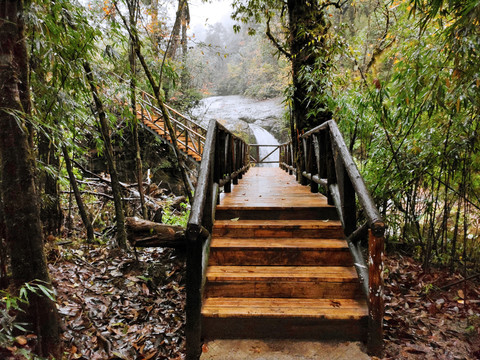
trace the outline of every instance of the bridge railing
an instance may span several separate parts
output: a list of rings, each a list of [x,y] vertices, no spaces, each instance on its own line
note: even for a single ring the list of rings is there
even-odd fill
[[[354,259],[354,264],[362,284],[362,289],[366,297],[369,309],[369,320],[368,343],[369,352],[377,353],[381,350],[383,343],[383,312],[384,308],[383,295],[383,257],[385,225],[376,207],[339,130],[335,121],[330,120],[306,133],[300,137],[300,144],[303,148],[303,168],[298,170],[295,166],[292,143],[281,144],[280,167],[291,174],[296,173],[301,182],[305,185],[309,184],[312,192],[319,192],[319,184],[325,188],[329,205],[335,205],[344,229],[350,251]],[[360,243],[368,234],[368,267],[363,256]],[[357,219],[357,201],[365,219],[364,223],[358,224]]]
[[[251,164],[279,164],[279,160],[272,160],[268,158],[275,153],[280,151],[280,145],[276,145],[254,144],[249,144],[250,150],[250,156],[249,156]],[[262,155],[260,149],[262,148],[266,148],[268,152],[266,155]]]
[[[170,117],[179,145],[183,145],[180,148],[188,154],[189,150],[201,157],[204,149],[207,130],[199,124],[195,122],[169,106],[165,104],[170,116]],[[162,114],[161,110],[154,104],[155,100],[151,95],[145,92],[141,92],[141,96],[139,100],[140,107],[137,111],[137,113],[142,119],[146,119],[155,125],[155,127],[163,133],[167,139],[169,132]]]
[[[213,225],[215,208],[217,203],[219,188],[223,187],[224,192],[230,192],[232,183],[236,185],[249,166],[248,158],[249,148],[245,142],[230,132],[215,120],[211,120],[208,129],[193,202],[186,232],[188,243],[187,247],[186,316],[186,335],[187,359],[198,359],[201,353],[201,311],[208,259],[208,255]]]

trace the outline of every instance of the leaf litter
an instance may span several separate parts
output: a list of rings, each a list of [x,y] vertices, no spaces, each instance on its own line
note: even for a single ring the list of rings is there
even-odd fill
[[[183,359],[185,351],[184,325],[185,321],[185,255],[178,250],[162,248],[154,248],[138,251],[138,261],[131,255],[118,250],[98,246],[93,248],[65,249],[61,260],[48,266],[57,292],[58,310],[63,319],[64,325],[63,336],[69,359],[93,360],[100,359]]]
[[[444,287],[464,278],[458,273],[451,273],[446,269],[433,269],[427,274],[422,269],[421,264],[408,257],[398,256],[387,257],[385,261],[386,274],[385,281],[385,303],[384,330],[385,346],[384,359],[393,360],[402,359],[463,360],[475,360],[480,359],[480,290],[478,282],[466,281],[467,295],[464,294],[464,282],[452,286]]]
[[[96,360],[101,359],[151,359],[156,360],[185,358],[185,254],[178,250],[162,248],[144,249],[138,252],[139,261],[131,254],[104,246],[86,247],[69,246],[49,253],[49,268],[57,294],[57,306],[64,325],[63,339],[65,343],[66,359]],[[480,287],[478,282],[468,281],[466,287],[461,283],[442,289],[446,285],[462,280],[461,274],[434,268],[429,274],[424,273],[419,263],[408,257],[396,255],[386,257],[384,334],[385,344],[383,360],[415,360],[420,359],[451,360],[480,360]],[[22,347],[23,338],[18,338],[16,345]]]

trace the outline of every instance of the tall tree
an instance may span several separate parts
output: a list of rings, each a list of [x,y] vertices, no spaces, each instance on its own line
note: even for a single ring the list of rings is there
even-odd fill
[[[340,7],[340,4],[322,0],[290,0],[286,1],[266,0],[262,1],[250,0],[246,2],[235,0],[233,4],[235,11],[232,17],[245,23],[253,20],[257,22],[266,21],[266,35],[272,42],[281,54],[285,55],[291,62],[292,79],[291,100],[292,107],[291,124],[290,128],[296,154],[297,167],[302,169],[303,154],[303,147],[298,143],[297,138],[301,133],[318,125],[330,119],[332,114],[324,98],[327,89],[326,84],[319,81],[332,65],[327,37],[330,25],[326,18],[326,9],[330,6]],[[275,17],[282,22],[286,32],[283,40],[275,37],[270,28],[270,22]],[[300,174],[299,178],[304,179]]]
[[[131,38],[129,38],[129,53],[130,75],[130,98],[132,113],[132,120],[133,124],[132,129],[135,150],[136,166],[136,174],[140,198],[141,212],[144,218],[147,219],[147,210],[145,202],[145,198],[143,184],[143,171],[140,146],[139,141],[136,95],[136,85],[137,67],[135,50],[135,46]],[[137,17],[139,6],[138,0],[127,0],[127,4],[129,12],[129,19],[130,27],[136,27]]]
[[[24,0],[0,0],[0,148],[2,183],[2,196],[4,204],[4,213],[6,236],[10,253],[12,277],[17,288],[28,282],[39,280],[51,286],[43,246],[43,240],[38,201],[34,181],[34,159],[26,124],[31,118],[31,106],[27,72],[28,57],[24,33]],[[62,357],[59,336],[59,320],[55,305],[51,300],[44,296],[32,294],[22,317],[31,324],[31,329],[36,332],[39,338],[37,353],[44,356]]]
[[[90,64],[85,61],[84,66],[87,79],[91,90],[95,105],[96,111],[96,116],[98,116],[100,132],[105,145],[105,153],[109,172],[111,179],[111,183],[115,206],[116,228],[117,233],[116,235],[117,245],[123,249],[127,249],[127,241],[125,223],[125,216],[122,197],[122,191],[118,175],[112,143],[110,135],[110,127],[107,121],[107,117],[104,108],[103,103],[99,95]]]

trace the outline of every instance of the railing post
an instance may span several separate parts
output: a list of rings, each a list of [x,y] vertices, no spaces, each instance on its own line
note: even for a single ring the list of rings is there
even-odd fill
[[[325,162],[327,178],[327,201],[329,205],[334,205],[333,197],[330,190],[330,185],[336,184],[335,168],[335,164],[334,162],[332,145],[330,137],[330,133],[326,132],[325,141],[326,160]]]
[[[293,168],[294,161],[293,146],[291,142],[288,146],[289,152],[289,164],[291,168],[292,166]],[[289,169],[289,175],[293,175],[293,171],[290,167]]]
[[[298,150],[300,155],[301,153],[300,162],[300,169],[297,169],[297,181],[302,185],[306,185],[308,184],[308,180],[307,178],[303,176],[303,172],[306,171],[307,151],[306,139],[304,138],[298,138]],[[303,151],[302,149],[303,146]]]
[[[227,134],[225,140],[224,147],[225,151],[224,155],[225,159],[225,169],[224,173],[227,174],[231,174],[232,163],[231,152],[232,151],[231,140],[232,136],[229,134]],[[230,193],[231,191],[231,180],[224,184],[224,192],[226,193]]]
[[[239,168],[238,159],[239,158],[238,151],[238,145],[239,143],[237,139],[232,139],[232,172],[236,172]],[[236,176],[233,180],[232,178],[233,185],[237,185],[238,183],[238,176]]]
[[[245,152],[244,148],[245,146],[243,142],[241,141],[239,141],[238,146],[238,156],[237,154],[238,162],[238,167],[239,169],[243,167],[244,154]],[[243,177],[243,171],[239,173],[238,178],[240,181]]]
[[[335,168],[336,176],[340,198],[341,203],[341,207],[343,222],[344,232],[347,237],[355,231],[356,227],[356,210],[355,191],[344,164],[342,158],[339,156],[338,151],[335,151],[334,158],[335,156]]]
[[[316,146],[317,141],[316,140],[316,136],[317,135],[313,134],[308,138],[310,139],[309,144],[309,152],[310,156],[309,165],[307,172],[311,173],[310,189],[312,193],[318,193],[319,189],[319,185],[314,181],[313,180],[313,176],[318,174],[318,168],[317,164],[318,154],[316,150],[317,150],[318,146]]]
[[[376,229],[374,223],[369,233],[369,242],[368,246],[369,250],[368,269],[369,267],[369,303],[368,340],[367,345],[369,354],[380,356],[383,346],[383,313],[384,309],[383,286],[383,262],[384,240],[384,228],[383,224]]]

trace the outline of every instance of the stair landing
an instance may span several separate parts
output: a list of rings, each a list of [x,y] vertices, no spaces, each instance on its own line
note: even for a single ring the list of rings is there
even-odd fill
[[[257,338],[365,340],[368,311],[353,264],[335,208],[327,204],[327,200],[322,194],[311,194],[309,187],[299,185],[294,178],[279,168],[256,168],[251,168],[231,193],[222,194],[216,212],[216,219],[213,230],[202,315],[204,340],[225,339]]]

